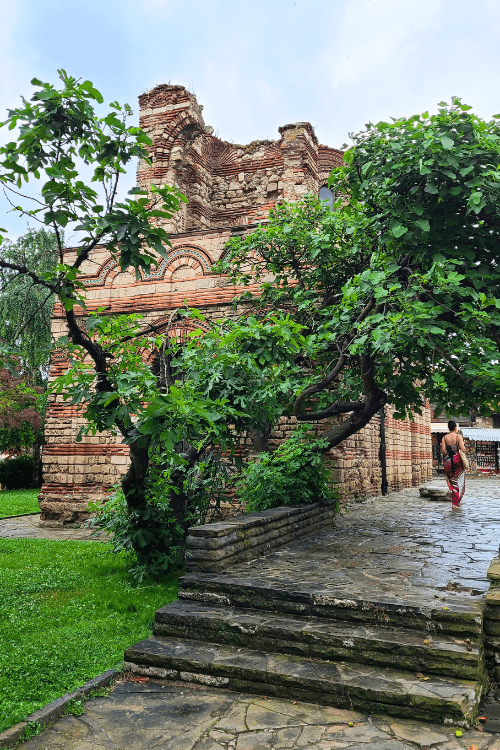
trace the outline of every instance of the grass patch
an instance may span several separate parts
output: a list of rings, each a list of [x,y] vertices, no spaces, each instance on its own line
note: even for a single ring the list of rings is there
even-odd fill
[[[0,491],[0,518],[11,516],[21,515],[34,512],[40,512],[38,501],[39,489],[24,489],[20,490],[4,490]]]
[[[174,575],[159,584],[144,584],[134,588],[127,573],[131,559],[123,553],[112,557],[108,543],[85,541],[59,541],[36,539],[0,539],[0,732],[49,702],[76,688],[121,661],[126,647],[150,635],[155,609],[177,598],[177,581]]]

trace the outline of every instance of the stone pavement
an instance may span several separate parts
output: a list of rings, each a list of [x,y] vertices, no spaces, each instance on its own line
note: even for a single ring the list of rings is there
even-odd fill
[[[390,718],[371,717],[355,712],[288,700],[262,697],[176,682],[146,681],[118,681],[111,695],[90,700],[85,705],[85,712],[82,716],[67,715],[58,720],[53,726],[22,745],[22,750],[174,750],[335,750],[343,748],[354,750],[407,750],[432,747],[436,750],[500,750],[500,736],[464,729],[461,737],[456,737],[456,728],[446,727]]]
[[[0,538],[33,538],[63,540],[88,540],[93,539],[91,530],[82,528],[69,526],[59,527],[50,527],[40,526],[40,514],[32,514],[0,519]],[[104,533],[103,540],[108,539]]]
[[[427,598],[431,604],[437,595],[449,601],[459,600],[459,595],[475,598],[489,589],[486,572],[491,561],[498,555],[500,539],[500,478],[492,477],[467,481],[466,493],[459,510],[452,511],[450,502],[431,501],[420,497],[417,488],[410,488],[358,504],[351,504],[332,529],[311,539],[293,543],[269,556],[239,566],[225,575],[233,580],[240,577],[242,585],[253,579],[265,587],[275,586],[292,591],[303,585],[312,590],[316,587],[322,591],[345,589],[345,594],[356,598],[375,591],[386,600],[419,599]],[[435,480],[432,484],[445,487],[444,480]]]

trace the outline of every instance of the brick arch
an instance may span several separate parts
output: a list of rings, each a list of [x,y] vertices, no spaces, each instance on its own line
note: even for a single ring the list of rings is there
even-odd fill
[[[159,147],[168,152],[167,159],[170,159],[170,153],[173,148],[177,146],[185,147],[187,143],[206,133],[204,126],[187,111],[177,113],[170,121],[167,135],[163,132],[161,136],[154,140],[153,145],[149,149],[154,155]],[[158,157],[158,161],[164,161],[164,157]]]
[[[82,278],[83,284],[87,287],[96,287],[105,286],[109,276],[112,275],[113,279],[120,271],[116,262],[112,257],[108,257],[100,266],[96,274]]]
[[[113,258],[109,257],[106,261],[103,262],[95,275],[83,278],[83,282],[86,287],[102,287],[111,285],[116,276],[122,273],[135,273],[134,269],[130,267],[122,271],[117,262]]]
[[[181,245],[173,247],[166,258],[161,261],[157,269],[148,273],[143,273],[143,278],[146,280],[170,279],[175,270],[182,266],[188,266],[195,270],[197,276],[202,275],[207,275],[211,273],[211,267],[214,262],[205,250],[199,246],[190,244],[191,245]]]
[[[193,244],[176,246],[172,248],[167,257],[160,261],[157,268],[147,272],[140,269],[141,278],[145,281],[171,278],[173,272],[183,264],[195,269],[197,275],[207,275],[211,273],[211,268],[214,262],[208,253],[201,247]],[[116,276],[122,272],[115,260],[109,256],[101,265],[95,275],[83,277],[82,281],[87,288],[103,287],[111,284]]]

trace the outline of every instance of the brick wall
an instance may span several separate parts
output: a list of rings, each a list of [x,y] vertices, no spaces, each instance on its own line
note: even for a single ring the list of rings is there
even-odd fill
[[[166,259],[160,261],[157,269],[136,279],[134,273],[120,271],[104,247],[96,247],[82,268],[89,312],[105,304],[112,313],[142,313],[145,324],[166,322],[172,310],[186,302],[216,319],[234,314],[230,303],[239,290],[211,272],[211,265],[221,257],[228,239],[251,231],[279,200],[297,200],[307,192],[318,193],[333,167],[341,163],[342,151],[319,144],[310,123],[302,122],[280,127],[277,141],[256,141],[244,146],[221,141],[203,121],[202,110],[195,97],[180,86],[161,85],[140,97],[140,124],[152,139],[151,166],[141,162],[138,167],[138,185],[147,189],[152,184],[177,185],[190,200],[165,228],[169,231],[172,247]],[[77,408],[67,405],[61,396],[54,396],[48,408],[44,458],[44,482],[40,497],[42,520],[47,523],[72,523],[86,518],[87,501],[102,498],[125,470],[129,454],[118,438],[108,434],[89,436],[77,443],[76,437],[83,420]],[[428,408],[412,422],[396,422],[388,407],[386,429],[388,481],[393,490],[428,479],[431,469],[430,416]],[[378,494],[380,490],[379,433],[378,417],[365,428],[331,453],[332,475],[344,496]],[[65,332],[63,310],[56,304],[52,325],[56,338]],[[51,379],[63,371],[66,364],[54,352],[50,374]],[[293,426],[284,421],[277,433],[282,439]],[[68,250],[66,260],[71,263],[75,252]],[[418,456],[412,468],[411,450]]]

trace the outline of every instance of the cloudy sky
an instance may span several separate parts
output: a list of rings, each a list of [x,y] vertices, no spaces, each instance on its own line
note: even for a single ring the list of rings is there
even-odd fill
[[[339,147],[348,140],[348,132],[361,130],[364,123],[434,109],[437,102],[458,94],[484,118],[500,111],[499,66],[500,0],[289,0],[46,0],[0,0],[0,120],[8,107],[17,106],[21,95],[30,96],[30,78],[55,81],[57,69],[63,67],[72,75],[92,80],[108,101],[128,102],[137,112],[137,95],[166,81],[187,86],[204,106],[205,123],[212,125],[221,138],[239,143],[266,138],[278,138],[277,126],[305,119],[314,125],[320,142]],[[12,238],[26,226],[4,212],[5,206],[0,203],[1,225],[8,228]]]

